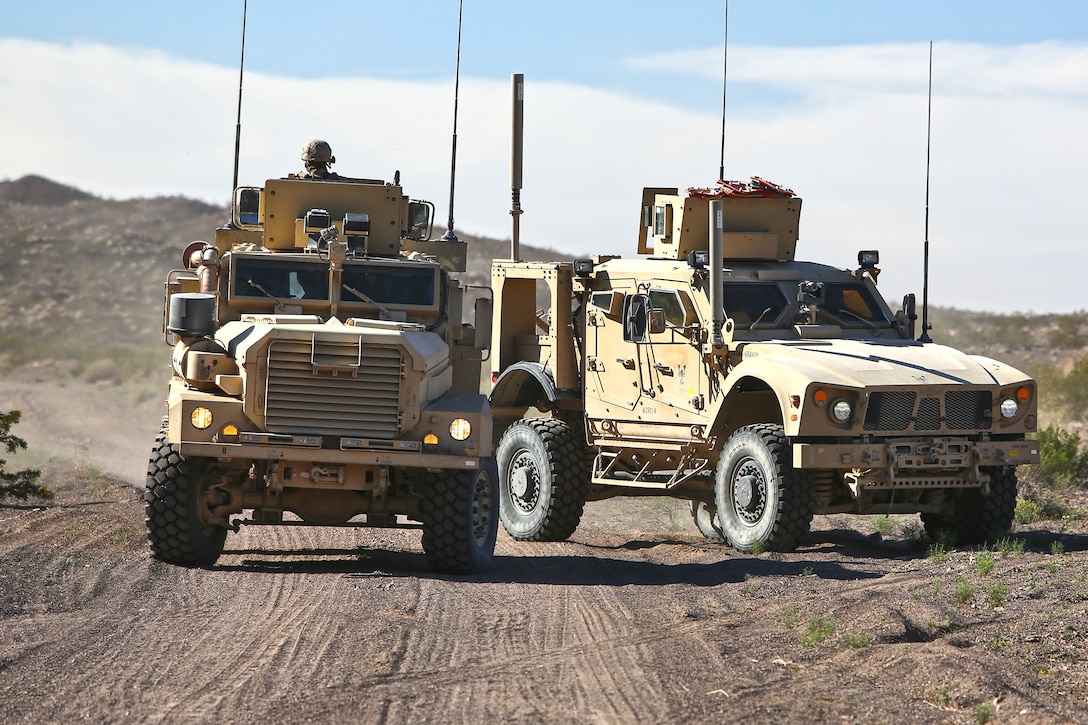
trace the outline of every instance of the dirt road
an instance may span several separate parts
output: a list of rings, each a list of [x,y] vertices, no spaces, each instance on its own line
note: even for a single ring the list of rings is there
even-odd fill
[[[153,562],[146,551],[139,494],[130,484],[105,474],[116,462],[95,467],[47,462],[44,482],[59,493],[50,506],[0,506],[0,722],[182,722],[283,721],[581,723],[798,722],[1085,722],[1088,716],[1088,528],[1083,521],[1038,525],[1017,534],[1025,550],[994,553],[992,572],[981,565],[990,555],[966,549],[931,558],[907,516],[890,523],[885,537],[872,534],[872,520],[844,517],[818,518],[812,538],[795,554],[748,556],[708,542],[697,533],[681,503],[620,500],[589,505],[582,525],[568,543],[523,545],[501,533],[494,568],[485,575],[457,579],[427,573],[417,532],[294,528],[249,528],[228,537],[226,554],[210,569],[184,569]]]

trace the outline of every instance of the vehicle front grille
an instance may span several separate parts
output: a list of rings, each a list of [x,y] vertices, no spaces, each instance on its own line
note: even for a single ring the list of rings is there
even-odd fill
[[[265,401],[266,427],[271,432],[282,433],[365,437],[391,439],[401,432],[401,389],[403,358],[399,347],[362,344],[361,339],[344,336],[315,337],[311,340],[273,340],[268,347],[268,374]]]
[[[921,431],[932,431],[940,429],[940,403],[938,398],[929,397],[920,400],[915,421],[915,429]]]
[[[916,393],[908,391],[873,392],[869,397],[869,404],[866,414],[864,426],[866,430],[906,430],[911,420],[915,405]]]
[[[991,427],[992,395],[991,391],[966,391],[948,391],[945,395],[945,412],[946,426],[952,430],[989,429]]]
[[[880,391],[870,394],[864,422],[864,429],[870,431],[887,431],[891,432],[911,430],[919,432],[988,430],[991,426],[992,394],[989,390],[949,390],[941,397],[924,397],[919,400],[914,391]]]

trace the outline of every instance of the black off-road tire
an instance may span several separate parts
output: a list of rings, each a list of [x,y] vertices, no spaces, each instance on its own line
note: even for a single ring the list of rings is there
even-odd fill
[[[715,494],[718,518],[723,533],[730,546],[744,552],[751,552],[759,548],[778,551],[792,551],[808,532],[815,509],[815,502],[809,478],[805,471],[792,468],[788,443],[780,424],[758,424],[740,428],[725,442],[715,476]]]
[[[208,460],[201,458],[186,458],[160,434],[157,439],[150,458],[144,493],[146,529],[152,555],[156,559],[172,564],[193,567],[212,566],[223,551],[227,529],[223,526],[207,522],[208,514],[202,515],[202,476]]]
[[[921,517],[927,534],[935,541],[950,539],[955,545],[966,545],[992,543],[1009,534],[1013,525],[1016,503],[1018,482],[1015,466],[1001,467],[982,467],[981,471],[990,475],[990,492],[988,496],[983,495],[981,489],[964,489],[955,494],[946,511],[939,513],[923,513]]]
[[[523,541],[563,541],[570,537],[578,527],[585,503],[589,478],[585,442],[578,431],[562,420],[549,418],[530,418],[516,421],[504,432],[497,449],[500,492],[500,514],[504,527],[512,538]]]
[[[726,539],[718,519],[716,506],[702,501],[693,501],[690,504],[691,513],[696,526],[702,535],[712,541],[719,543],[725,543]]]
[[[491,565],[497,536],[498,518],[498,477],[494,458],[481,459],[480,471],[467,471],[445,470],[428,475],[428,484],[421,511],[423,526],[422,544],[431,569],[436,572],[461,575],[482,572]]]

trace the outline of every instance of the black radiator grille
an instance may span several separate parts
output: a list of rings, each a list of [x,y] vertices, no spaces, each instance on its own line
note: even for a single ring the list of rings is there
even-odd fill
[[[870,431],[902,431],[933,432],[942,430],[957,431],[987,430],[991,428],[992,394],[990,390],[952,390],[945,392],[943,398],[933,397],[924,397],[919,400],[916,391],[880,391],[870,394],[863,429]]]
[[[907,429],[910,423],[915,406],[916,394],[910,391],[873,392],[869,397],[869,405],[866,413],[864,426],[865,430],[887,430],[898,431]]]
[[[956,390],[945,393],[945,412],[946,426],[951,430],[989,429],[991,427],[992,393],[988,391]]]

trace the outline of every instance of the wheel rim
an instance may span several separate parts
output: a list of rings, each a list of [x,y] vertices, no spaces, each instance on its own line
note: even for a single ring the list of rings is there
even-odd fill
[[[493,513],[493,502],[491,496],[491,481],[486,471],[481,471],[476,480],[473,501],[471,522],[474,539],[478,546],[483,546],[488,538],[489,526]]]
[[[762,467],[751,457],[742,460],[734,469],[731,481],[731,491],[734,510],[739,520],[749,526],[757,524],[765,513],[767,506],[767,487],[765,474]]]
[[[539,500],[540,474],[536,461],[529,451],[521,450],[513,458],[510,467],[510,489],[512,502],[522,513],[528,513],[534,510]]]

